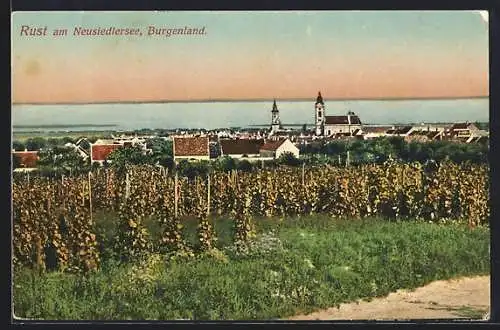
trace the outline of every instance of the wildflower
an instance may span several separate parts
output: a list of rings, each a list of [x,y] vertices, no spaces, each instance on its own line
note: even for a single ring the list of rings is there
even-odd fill
[[[304,258],[304,260],[306,264],[309,268],[315,268],[315,267],[312,262],[311,260],[306,258],[305,260]]]
[[[279,275],[279,273],[275,271],[272,271],[270,272],[273,277],[278,277]]]

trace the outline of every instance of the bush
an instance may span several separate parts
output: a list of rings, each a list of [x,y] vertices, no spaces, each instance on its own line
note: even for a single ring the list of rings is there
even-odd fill
[[[177,164],[176,169],[181,176],[184,176],[190,179],[194,179],[195,177],[200,176],[205,177],[209,173],[210,167],[208,162],[204,161],[198,162],[199,161],[191,162],[183,160]]]
[[[279,159],[278,162],[283,165],[296,166],[301,165],[302,162],[293,154],[288,152],[282,154]]]
[[[215,161],[214,160],[213,167],[214,167],[219,170],[227,172],[234,170],[238,167],[237,166],[236,162],[232,157],[228,156],[225,156],[221,157]]]
[[[248,172],[252,171],[254,165],[247,160],[239,160],[237,164],[237,169],[244,172]]]
[[[489,230],[478,226],[473,231],[460,224],[444,225],[415,222],[385,222],[375,219],[364,221],[333,221],[329,218],[315,218],[286,219],[272,231],[263,232],[243,250],[228,245],[220,251],[211,251],[197,258],[168,259],[155,253],[142,260],[121,265],[110,262],[106,267],[94,273],[78,275],[51,272],[39,275],[28,269],[16,270],[13,275],[13,307],[17,317],[37,319],[69,320],[116,319],[153,320],[184,319],[197,320],[230,320],[273,319],[330,307],[364,298],[383,296],[398,289],[411,289],[438,279],[447,279],[460,276],[489,274]],[[262,222],[269,226],[270,218]],[[296,224],[300,220],[304,226]]]

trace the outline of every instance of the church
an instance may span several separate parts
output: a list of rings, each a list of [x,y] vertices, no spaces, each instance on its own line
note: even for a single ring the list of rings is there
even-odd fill
[[[281,119],[280,121],[279,111],[276,102],[276,100],[274,100],[271,112],[272,116],[271,117],[271,128],[270,132],[271,134],[275,134],[282,130]]]
[[[318,94],[315,104],[315,132],[317,136],[332,136],[337,134],[348,135],[353,135],[357,131],[362,130],[362,124],[359,117],[353,111],[348,111],[347,115],[335,116],[326,116],[324,102],[320,91]]]

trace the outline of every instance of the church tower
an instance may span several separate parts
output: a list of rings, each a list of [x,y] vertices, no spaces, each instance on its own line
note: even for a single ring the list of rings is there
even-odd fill
[[[323,134],[325,119],[325,115],[324,102],[320,92],[318,92],[317,101],[316,99],[315,108],[315,117],[316,135],[318,136],[322,136]]]
[[[271,133],[273,134],[279,131],[281,127],[281,123],[279,115],[279,111],[277,107],[276,100],[274,100],[272,109],[271,114],[272,114],[271,123]]]

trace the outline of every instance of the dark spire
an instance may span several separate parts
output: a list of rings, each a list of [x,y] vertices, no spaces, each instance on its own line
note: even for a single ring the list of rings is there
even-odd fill
[[[277,103],[276,105],[276,100],[274,99],[273,105],[272,112],[278,112]]]
[[[318,92],[317,101],[316,99],[316,104],[324,104],[323,99],[321,95],[321,92]]]

